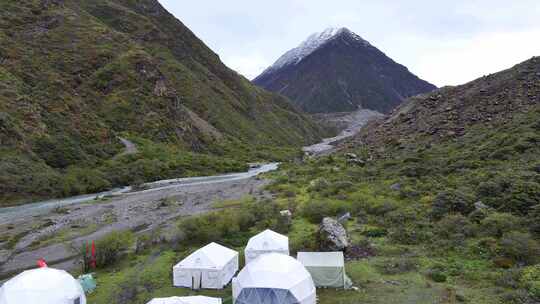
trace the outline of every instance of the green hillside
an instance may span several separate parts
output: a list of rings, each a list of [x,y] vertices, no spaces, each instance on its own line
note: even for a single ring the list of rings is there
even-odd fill
[[[253,86],[250,82],[222,64],[218,56],[205,46],[192,32],[165,10],[156,0],[128,1],[25,0],[21,1],[1,1],[0,6],[0,164],[0,205],[42,197],[64,196],[96,191],[115,186],[168,177],[244,169],[246,160],[267,159],[269,155],[288,155],[294,148],[320,139],[321,130],[308,119],[293,109],[283,97],[269,93]],[[124,150],[118,136],[127,138],[141,145],[139,154],[114,157]]]

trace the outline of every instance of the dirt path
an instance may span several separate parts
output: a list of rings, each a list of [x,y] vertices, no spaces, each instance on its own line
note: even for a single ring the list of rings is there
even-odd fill
[[[71,270],[78,266],[74,257],[85,242],[98,239],[111,231],[129,229],[136,231],[148,230],[160,227],[166,229],[174,226],[176,218],[211,211],[215,201],[239,199],[247,195],[252,195],[259,198],[269,196],[261,189],[269,182],[256,177],[251,177],[246,179],[188,185],[182,184],[172,185],[152,191],[144,191],[123,194],[117,197],[69,206],[40,215],[29,215],[17,217],[0,226],[0,231],[7,231],[11,235],[22,235],[10,253],[10,258],[0,268],[0,279],[8,277],[25,269],[35,267],[36,261],[40,258],[46,259],[50,265],[60,268]]]

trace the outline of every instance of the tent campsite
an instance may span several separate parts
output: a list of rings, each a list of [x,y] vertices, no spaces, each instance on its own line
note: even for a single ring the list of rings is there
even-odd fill
[[[190,296],[186,297],[178,297],[160,298],[156,298],[147,303],[148,304],[220,304],[222,303],[221,299],[202,296]]]
[[[350,288],[352,284],[345,271],[344,257],[343,252],[298,252],[297,259],[310,273],[315,285],[318,287],[349,288]]]
[[[4,283],[0,289],[0,304],[19,304],[28,303],[51,304],[86,304],[86,299],[83,289],[77,280],[65,271],[44,267],[25,271]]]
[[[186,287],[194,289],[221,289],[228,284],[234,275],[238,270],[239,265],[238,258],[238,252],[215,243],[211,243],[197,250],[173,267],[173,285],[177,287]]]
[[[271,230],[267,229],[253,237],[249,240],[247,245],[245,249],[245,254],[246,264],[247,264],[254,260],[259,256],[263,254],[274,252],[289,255],[289,244],[288,237],[275,232]]]
[[[261,256],[247,265],[238,275],[233,281],[232,287],[233,291],[233,303],[238,304],[312,304],[316,303],[316,290],[310,275],[308,271],[295,259],[286,255],[275,253],[261,255]]]

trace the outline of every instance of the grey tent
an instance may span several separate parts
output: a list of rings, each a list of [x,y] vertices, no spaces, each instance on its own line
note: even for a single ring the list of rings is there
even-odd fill
[[[347,289],[352,286],[351,280],[347,277],[345,269],[344,257],[343,252],[299,252],[297,258],[305,267],[311,275],[315,285],[319,287],[346,288]]]

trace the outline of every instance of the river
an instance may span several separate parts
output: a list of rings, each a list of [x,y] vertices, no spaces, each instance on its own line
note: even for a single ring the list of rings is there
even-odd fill
[[[4,224],[11,221],[14,218],[25,216],[35,216],[47,213],[55,209],[85,203],[108,196],[129,195],[134,195],[184,186],[191,186],[236,181],[250,178],[260,174],[276,170],[279,164],[277,163],[268,163],[255,168],[252,168],[246,172],[234,173],[221,175],[172,179],[164,180],[148,183],[143,185],[143,190],[137,191],[133,191],[132,187],[128,186],[98,193],[77,196],[59,199],[54,199],[28,203],[23,205],[11,207],[0,208],[0,224]]]

